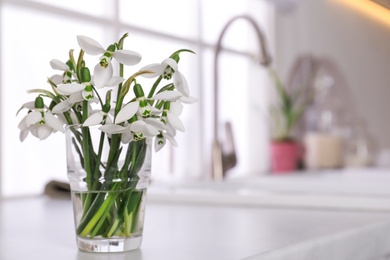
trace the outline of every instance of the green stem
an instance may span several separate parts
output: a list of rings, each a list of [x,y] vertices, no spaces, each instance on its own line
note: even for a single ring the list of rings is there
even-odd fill
[[[105,201],[102,204],[99,209],[94,215],[80,234],[82,236],[87,236],[96,225],[101,218],[105,218],[105,217],[109,211],[109,210],[114,203],[115,201],[115,199],[118,194],[117,192],[110,192],[107,197]]]
[[[154,83],[147,97],[150,98],[153,96],[155,92],[157,87],[161,81],[162,80],[162,76],[161,77],[160,75]]]
[[[128,208],[128,212],[130,212],[132,214],[128,216],[131,217],[129,220],[130,221],[128,233],[130,234],[135,232],[138,223],[139,215],[139,209],[141,205],[142,197],[144,191],[135,191],[129,203]]]
[[[86,127],[82,127],[82,142],[84,158],[84,168],[86,172],[86,175],[88,187],[91,188],[89,185],[91,184],[92,178],[90,156],[89,150],[91,149],[90,144],[90,135],[89,128]],[[88,101],[83,100],[83,122],[85,121],[88,116]]]

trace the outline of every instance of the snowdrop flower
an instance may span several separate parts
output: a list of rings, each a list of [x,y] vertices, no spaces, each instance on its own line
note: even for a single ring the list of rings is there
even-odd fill
[[[110,102],[111,104],[111,91],[108,91],[106,95],[106,100],[104,105],[103,106],[102,110],[98,110],[94,112],[84,121],[83,126],[91,126],[95,125],[108,123],[112,123],[112,121],[110,117],[108,115],[110,111],[111,107]]]
[[[57,60],[58,59],[54,59],[50,61],[50,63],[51,67],[55,70],[63,71],[63,74],[61,75],[57,74],[50,77],[50,80],[57,85],[64,83],[71,83],[72,76],[73,77],[77,78],[76,77],[72,72],[69,66],[61,61]]]
[[[17,127],[21,130],[20,135],[20,140],[24,141],[27,136],[30,133],[41,140],[43,140],[50,136],[50,134],[54,132],[59,131],[64,133],[63,123],[48,110],[45,111],[43,99],[42,97],[38,96],[34,102],[26,103],[23,107],[33,111],[30,111],[21,121]]]
[[[182,122],[179,117],[182,112],[183,108],[182,104],[178,102],[165,102],[164,105],[164,110],[161,117],[161,121],[166,124],[170,125],[173,128],[179,131],[184,132],[185,130],[184,126]]]
[[[141,75],[146,78],[151,78],[161,76],[165,79],[170,80],[173,76],[173,82],[176,89],[184,96],[189,97],[189,89],[187,81],[182,73],[178,69],[178,64],[176,60],[180,60],[177,54],[172,58],[168,58],[164,60],[161,64],[156,63],[145,66],[140,70],[147,70],[154,71],[154,73]]]
[[[84,121],[83,126],[91,126],[95,125],[108,123],[112,123],[112,121],[110,117],[108,116],[108,112],[104,112],[103,110],[98,110],[94,112]]]
[[[158,135],[165,128],[162,123],[155,119],[148,118],[144,119],[140,119],[136,116],[134,116],[129,124],[127,121],[124,126],[117,124],[108,123],[98,128],[108,134],[122,134],[122,142],[127,143],[134,140],[135,141],[140,140],[144,138],[151,138]]]
[[[78,35],[77,39],[80,46],[85,53],[92,55],[97,55],[101,54],[100,61],[94,68],[94,83],[97,88],[101,88],[107,85],[113,75],[113,68],[111,62],[112,58],[115,58],[118,62],[129,66],[138,64],[141,59],[141,55],[136,52],[128,50],[117,50],[115,45],[113,44],[108,47],[107,50],[105,49],[95,40],[86,36]]]
[[[84,67],[81,70],[82,84],[76,83],[67,84],[63,84],[57,87],[57,91],[63,94],[68,96],[68,98],[59,103],[53,108],[53,112],[58,113],[68,111],[75,103],[80,102],[84,100],[97,103],[99,99],[94,95],[93,88],[91,82],[91,78],[90,73],[88,68]]]
[[[167,132],[160,132],[160,134],[156,136],[154,145],[155,149],[155,152],[157,152],[162,149],[165,145],[166,144],[166,140],[169,140],[174,146],[178,146],[177,142],[171,134]]]
[[[141,84],[135,84],[134,88],[134,92],[136,97],[137,98],[135,102],[131,102],[125,105],[118,113],[115,119],[115,123],[119,124],[128,120],[131,118],[137,113],[143,117],[147,117],[156,113],[160,113],[160,110],[150,105],[145,97]],[[169,101],[176,100],[182,96],[182,94],[176,91],[164,91],[157,94],[149,100],[158,100]]]

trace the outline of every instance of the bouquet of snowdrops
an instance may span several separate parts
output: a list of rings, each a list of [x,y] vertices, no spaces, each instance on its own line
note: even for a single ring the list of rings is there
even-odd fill
[[[80,169],[68,169],[68,176],[70,171],[78,171],[81,175],[80,182],[85,182],[85,187],[77,189],[73,196],[77,196],[80,201],[82,209],[76,224],[77,235],[85,238],[123,236],[127,237],[137,232],[136,223],[143,192],[139,187],[139,172],[144,162],[148,146],[154,141],[155,152],[159,150],[169,141],[174,145],[178,145],[174,138],[177,131],[184,131],[184,127],[179,117],[183,108],[183,103],[192,103],[197,101],[190,94],[186,79],[178,68],[179,56],[183,53],[194,53],[189,49],[178,50],[160,63],[151,64],[135,71],[132,75],[124,76],[124,67],[138,64],[141,60],[141,55],[134,51],[123,49],[126,34],[117,41],[105,48],[95,40],[85,36],[76,36],[80,49],[76,60],[74,50],[69,50],[69,59],[64,62],[53,58],[50,63],[51,67],[61,73],[48,78],[50,89],[32,89],[27,92],[35,95],[35,100],[24,104],[18,112],[25,109],[27,113],[19,124],[21,142],[30,134],[43,141],[53,133],[69,131],[69,141],[80,160]],[[99,56],[92,72],[84,60],[84,54]],[[92,143],[91,131],[90,127],[98,127],[101,132],[98,145]],[[148,88],[140,82],[142,78],[156,78]],[[104,146],[109,147],[107,155],[102,153]],[[123,155],[123,162],[119,159]],[[118,71],[117,76],[113,71]]]

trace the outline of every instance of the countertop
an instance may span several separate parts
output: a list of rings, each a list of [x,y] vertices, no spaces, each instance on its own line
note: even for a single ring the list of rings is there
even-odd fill
[[[126,253],[98,254],[79,252],[76,246],[73,222],[72,204],[69,200],[53,199],[43,196],[29,198],[7,199],[0,201],[0,259],[5,260],[33,259],[64,260],[88,260],[92,259],[107,260],[137,259],[148,260],[201,260],[227,260],[248,259],[271,260],[285,259],[292,260],[323,260],[367,260],[386,259],[390,254],[390,213],[384,212],[319,209],[306,209],[258,206],[220,205],[215,204],[147,201],[144,234],[141,249]]]

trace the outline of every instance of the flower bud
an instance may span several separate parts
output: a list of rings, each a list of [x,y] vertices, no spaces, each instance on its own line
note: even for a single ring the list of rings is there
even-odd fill
[[[85,67],[82,67],[81,70],[81,79],[82,83],[89,82],[91,81],[91,78],[89,68]]]
[[[111,102],[111,94],[112,90],[108,90],[110,91],[107,91],[105,101],[106,104],[110,104]]]
[[[103,108],[102,109],[102,110],[104,113],[108,113],[110,111],[111,107],[111,105],[109,103],[107,104],[108,103],[104,104]]]
[[[37,109],[43,109],[44,107],[44,102],[42,97],[40,96],[36,97],[34,104],[34,107]]]
[[[68,60],[66,63],[66,65],[69,65],[67,66],[71,69],[69,70],[74,70],[73,63],[72,64],[71,60]]]
[[[139,84],[135,84],[134,89],[135,96],[138,98],[146,96],[144,94],[144,92],[141,85]]]

